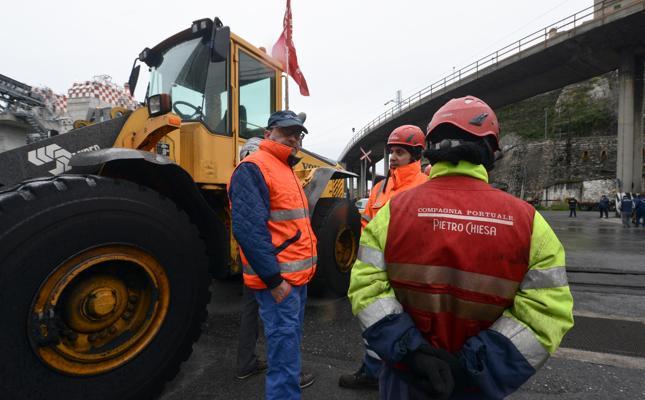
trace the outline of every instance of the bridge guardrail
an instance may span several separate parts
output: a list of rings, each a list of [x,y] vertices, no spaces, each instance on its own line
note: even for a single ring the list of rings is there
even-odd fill
[[[518,40],[456,71],[433,83],[404,99],[398,104],[390,108],[369,122],[353,136],[340,154],[339,159],[343,159],[351,147],[369,133],[375,127],[380,125],[411,108],[423,99],[432,99],[436,93],[453,84],[474,76],[476,79],[481,71],[489,67],[498,66],[499,62],[505,60],[522,51],[542,43],[546,49],[549,39],[557,37],[560,32],[574,30],[581,25],[594,19],[594,14],[599,14],[598,19],[604,19],[609,10],[615,9],[615,1],[608,0],[603,2],[601,7],[594,5],[588,7]],[[645,3],[645,0],[631,3],[622,10]]]

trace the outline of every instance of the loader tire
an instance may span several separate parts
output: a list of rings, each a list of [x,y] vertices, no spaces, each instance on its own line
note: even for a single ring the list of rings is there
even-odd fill
[[[355,206],[345,199],[337,198],[322,198],[317,202],[312,221],[312,225],[318,241],[317,249],[318,253],[318,267],[317,272],[310,286],[312,294],[319,295],[326,293],[336,296],[346,296],[349,285],[350,273],[358,251],[360,232],[360,215]]]
[[[208,265],[203,242],[185,213],[172,202],[158,193],[126,181],[93,176],[62,176],[32,180],[0,192],[0,314],[2,321],[0,332],[0,399],[145,399],[157,397],[164,384],[178,372],[181,362],[188,358],[200,333],[210,295]]]

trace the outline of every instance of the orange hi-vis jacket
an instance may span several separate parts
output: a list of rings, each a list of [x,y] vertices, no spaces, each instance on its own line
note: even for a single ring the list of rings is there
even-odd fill
[[[307,284],[313,277],[316,271],[317,253],[317,241],[310,223],[308,202],[300,182],[287,162],[292,151],[291,147],[269,140],[263,140],[259,146],[259,150],[246,157],[240,164],[247,163],[253,163],[259,168],[269,191],[270,216],[267,225],[269,231],[282,278],[295,287]],[[268,287],[255,272],[244,254],[244,249],[240,247],[240,254],[243,266],[243,276],[245,285],[253,289],[264,289]]]
[[[387,185],[383,193],[383,185],[385,180],[380,181],[372,189],[368,202],[362,215],[361,224],[363,229],[377,213],[393,196],[422,184],[428,181],[428,176],[422,173],[420,161],[416,161],[407,165],[389,170],[390,176],[387,181]]]

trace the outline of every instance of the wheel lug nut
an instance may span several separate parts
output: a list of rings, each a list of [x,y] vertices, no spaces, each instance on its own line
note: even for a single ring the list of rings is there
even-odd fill
[[[104,330],[99,333],[100,338],[102,339],[106,338],[108,334],[107,330]]]
[[[132,318],[133,314],[132,312],[128,311],[127,311],[123,313],[121,317],[125,320],[128,320]]]
[[[130,294],[128,298],[128,301],[131,303],[136,303],[138,300],[138,296],[135,294]]]
[[[126,307],[128,311],[133,311],[135,308],[134,304],[128,303]]]
[[[118,329],[114,326],[110,326],[108,329],[108,331],[110,334],[114,334],[117,330]]]
[[[98,335],[94,333],[94,334],[89,335],[88,340],[91,342],[93,342],[97,340],[98,339]]]

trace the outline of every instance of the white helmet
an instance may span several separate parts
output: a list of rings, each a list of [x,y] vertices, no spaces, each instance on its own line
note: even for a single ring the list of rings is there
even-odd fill
[[[245,144],[241,147],[240,152],[240,161],[252,153],[258,150],[259,149],[259,145],[262,140],[261,138],[257,137],[253,137],[249,139],[248,139]]]

